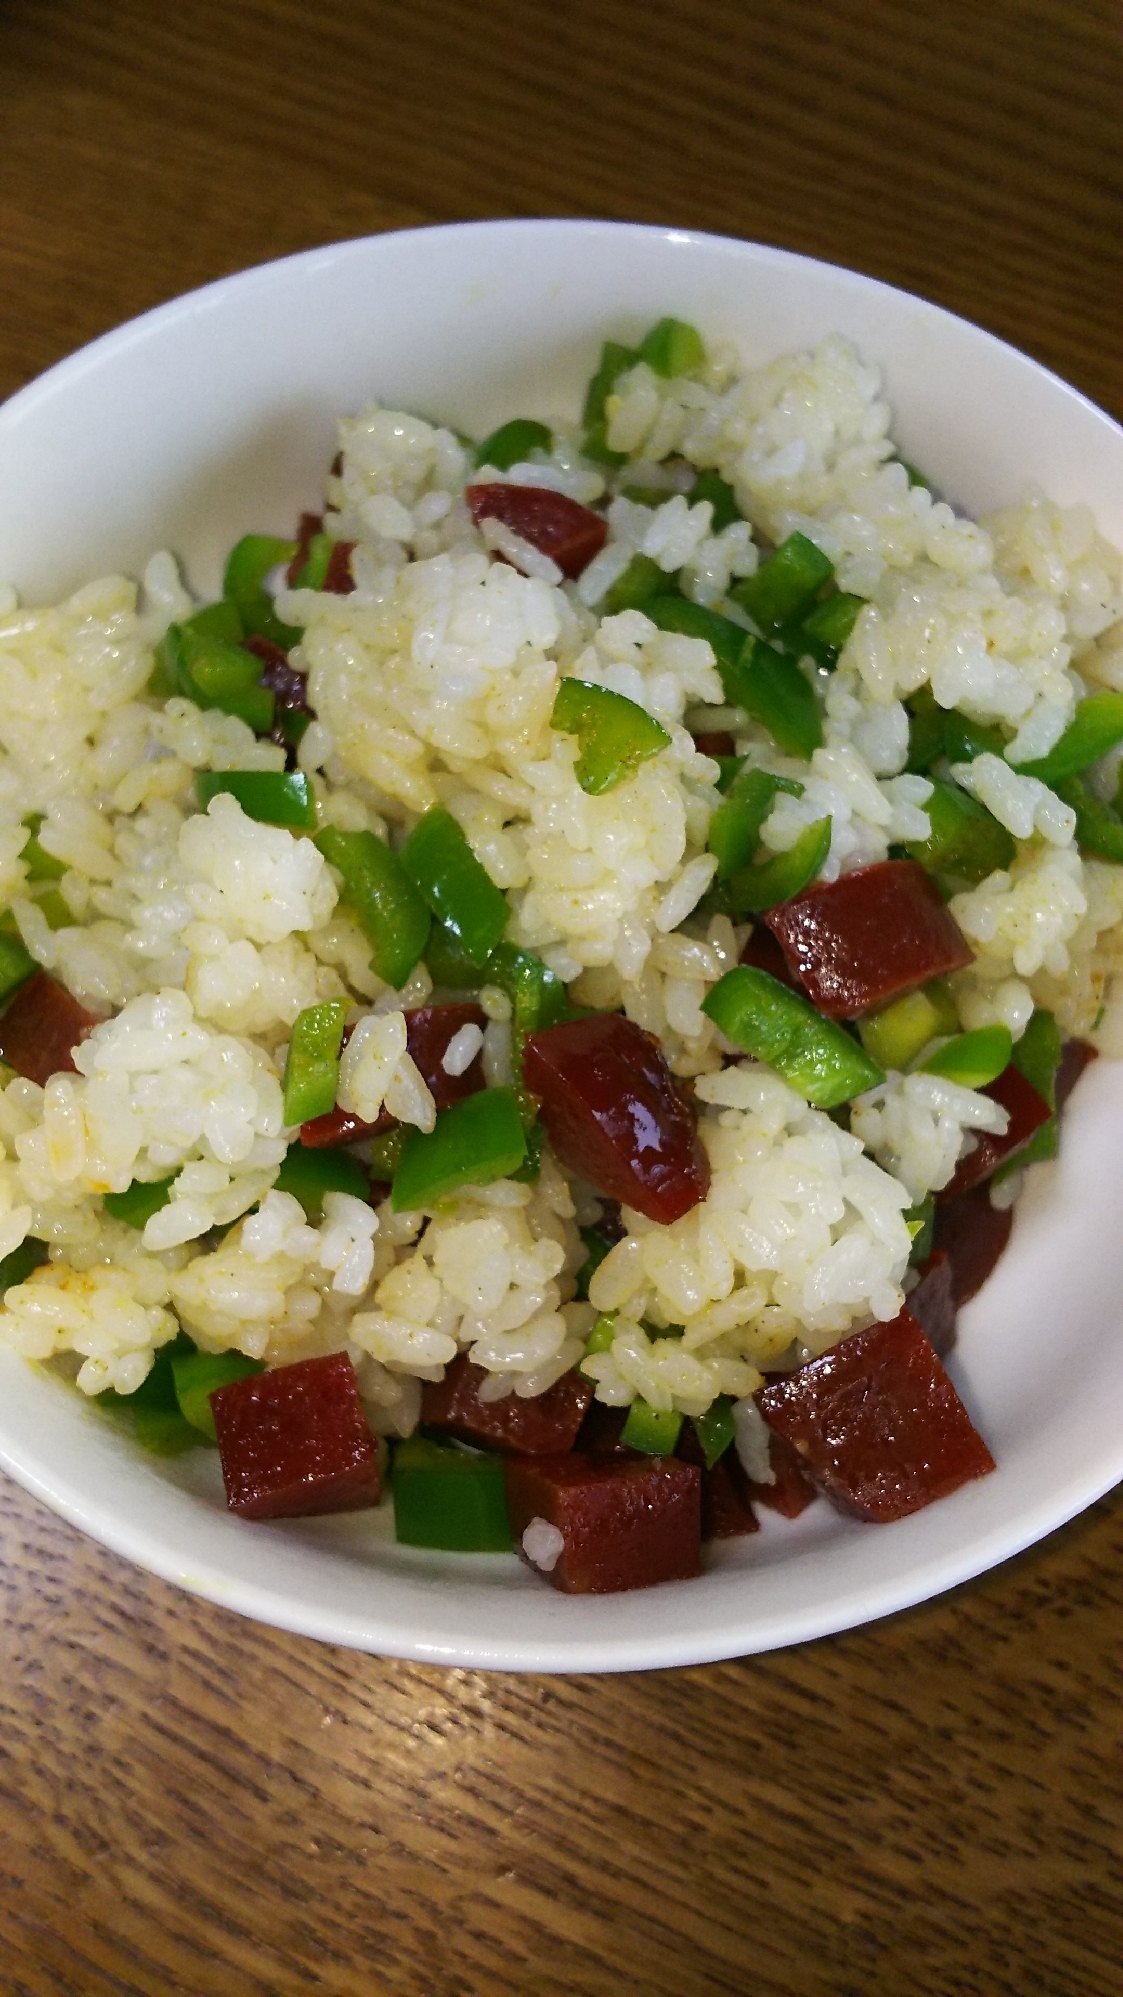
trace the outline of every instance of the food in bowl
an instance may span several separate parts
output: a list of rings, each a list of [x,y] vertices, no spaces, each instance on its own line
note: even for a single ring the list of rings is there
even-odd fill
[[[1123,824],[1114,805],[1123,722],[1120,561],[1085,511],[1034,497],[977,525],[957,516],[895,452],[875,372],[841,339],[754,371],[667,319],[633,349],[608,342],[579,423],[508,422],[478,445],[420,417],[372,406],[344,422],[323,510],[286,543],[251,532],[232,550],[220,603],[197,606],[166,553],[134,585],[110,577],[49,611],[8,607],[0,633],[6,761],[3,970],[4,1340],[54,1365],[157,1450],[218,1439],[230,1504],[248,1518],[375,1504],[390,1453],[397,1532],[411,1545],[521,1550],[556,1586],[597,1593],[697,1572],[702,1538],[753,1531],[755,1501],[794,1515],[820,1490],[869,1520],[897,1518],[987,1472],[992,1459],[942,1366],[955,1313],[1001,1252],[1020,1170],[1055,1147],[1058,1087],[1094,1044],[1115,1052],[1123,1013],[1113,982],[1123,897]]]

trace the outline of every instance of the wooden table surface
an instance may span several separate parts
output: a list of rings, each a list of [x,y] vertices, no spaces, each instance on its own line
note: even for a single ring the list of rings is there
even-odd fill
[[[1032,1552],[937,1602],[856,1633],[763,1658],[644,1676],[555,1680],[418,1667],[335,1650],[259,1628],[130,1569],[7,1484],[0,1487],[0,1988],[7,1997],[110,1997],[110,1993],[408,1993],[408,1997],[718,1997],[1092,1997],[1115,1997],[1123,1981],[1123,1804],[1120,1799],[1123,1494],[1118,1492]],[[1032,352],[1115,412],[1123,414],[1119,13],[1101,0],[770,0],[580,0],[301,5],[299,0],[8,0],[0,13],[0,395],[118,321],[222,273],[327,240],[450,218],[561,213],[633,218],[753,237],[853,266],[936,299]]]

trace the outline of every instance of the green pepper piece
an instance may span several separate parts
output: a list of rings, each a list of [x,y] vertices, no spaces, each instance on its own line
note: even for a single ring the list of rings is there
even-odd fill
[[[513,1544],[507,1514],[503,1459],[497,1455],[468,1453],[416,1435],[398,1444],[394,1452],[392,1482],[396,1539],[402,1544],[461,1552],[510,1552]]]
[[[587,1252],[585,1260],[576,1276],[577,1298],[581,1301],[587,1301],[589,1284],[596,1270],[609,1253],[613,1244],[607,1237],[590,1228],[581,1228],[579,1232]],[[586,1350],[596,1349],[586,1344]]]
[[[467,1184],[482,1185],[513,1176],[527,1156],[527,1145],[515,1092],[509,1087],[482,1090],[439,1112],[433,1132],[425,1134],[413,1126],[407,1130],[393,1182],[392,1203],[394,1212],[413,1211],[435,1206]]]
[[[655,1455],[673,1455],[684,1417],[678,1412],[657,1410],[641,1396],[637,1395],[629,1407],[628,1414],[620,1436],[622,1446]]]
[[[708,849],[718,858],[717,881],[724,881],[750,863],[758,842],[761,827],[771,811],[777,792],[800,796],[804,787],[795,780],[776,776],[758,768],[740,768],[725,793],[725,801],[714,812],[709,826]]]
[[[1076,814],[1075,837],[1082,850],[1094,853],[1117,863],[1123,863],[1123,822],[1116,804],[1110,804],[1097,797],[1077,776],[1056,783],[1056,794],[1074,809]]]
[[[711,532],[717,534],[743,518],[734,490],[716,471],[706,470],[699,474],[688,496],[691,505],[708,500],[713,510]]]
[[[308,543],[304,560],[292,586],[296,588],[322,591],[326,580],[335,544],[334,538],[321,531],[313,535]]]
[[[274,1185],[274,1190],[288,1193],[298,1199],[311,1223],[318,1226],[323,1217],[323,1198],[327,1192],[343,1192],[366,1203],[369,1196],[369,1181],[367,1172],[357,1157],[344,1148],[308,1148],[298,1141],[289,1146]]]
[[[882,1070],[842,1026],[821,1016],[809,1002],[760,969],[740,965],[724,975],[711,989],[701,1007],[730,1041],[773,1068],[797,1092],[818,1108],[832,1109],[886,1079]]]
[[[283,1084],[283,1114],[286,1127],[292,1128],[330,1112],[335,1106],[338,1083],[341,1046],[348,1004],[342,999],[333,999],[302,1009],[293,1024],[286,1061]]]
[[[75,918],[63,896],[55,888],[46,888],[34,897],[37,906],[47,922],[49,928],[54,931],[75,925]]]
[[[277,709],[276,723],[289,746],[296,750],[313,719],[311,714],[299,708],[282,706]]]
[[[909,487],[921,487],[930,491],[935,490],[929,478],[914,465],[903,459],[896,460],[902,465],[906,472]]]
[[[515,464],[527,460],[534,449],[549,453],[553,446],[553,433],[546,425],[532,419],[516,418],[504,424],[490,434],[475,450],[474,462],[477,467],[490,466],[498,470],[507,470]]]
[[[851,634],[866,599],[848,592],[838,591],[816,606],[791,634],[785,633],[785,645],[798,655],[809,654],[824,668],[833,669]]]
[[[234,645],[240,644],[246,634],[241,616],[235,604],[224,597],[194,612],[181,622],[181,628],[195,638],[216,639]]]
[[[503,892],[496,886],[476,856],[458,822],[442,807],[433,807],[418,821],[403,845],[399,857],[402,866],[437,919],[452,931],[465,955],[482,966],[501,939],[511,912]]]
[[[923,807],[929,817],[930,833],[928,840],[905,842],[905,851],[930,873],[974,886],[995,871],[1009,866],[1015,856],[1015,842],[1006,828],[979,802],[954,785],[935,780],[932,795]]]
[[[4,1001],[36,971],[37,965],[18,937],[0,933],[0,1002]]]
[[[911,696],[907,704],[909,713],[909,751],[906,768],[911,773],[925,774],[944,753],[946,712],[938,706],[927,682]]]
[[[372,1139],[369,1145],[370,1176],[372,1184],[391,1184],[397,1171],[406,1135],[405,1127],[399,1125]]]
[[[602,686],[570,677],[560,681],[551,717],[551,726],[560,732],[576,734],[581,748],[574,772],[584,793],[599,797],[626,779],[644,762],[670,745],[671,738],[667,730],[638,704]]]
[[[814,691],[796,662],[771,646],[751,636],[743,640],[735,676],[735,690],[730,697],[769,731],[783,752],[807,761],[823,741],[822,719]]]
[[[920,1064],[919,1072],[940,1076],[968,1089],[982,1089],[997,1078],[1009,1064],[1013,1044],[1011,1032],[1004,1024],[994,1024],[955,1036]]]
[[[300,641],[301,630],[283,624],[276,615],[271,598],[264,586],[266,576],[279,565],[291,563],[297,552],[298,543],[267,535],[251,534],[245,536],[235,545],[228,559],[224,576],[223,595],[236,606],[246,633],[262,636],[287,651]]]
[[[103,1196],[104,1209],[112,1216],[141,1232],[150,1218],[170,1202],[170,1190],[178,1174],[172,1174],[152,1182],[134,1180],[120,1193],[108,1193]]]
[[[1073,719],[1051,751],[1045,757],[1017,764],[1017,774],[1034,777],[1052,788],[1065,780],[1079,775],[1123,740],[1123,693],[1104,689],[1078,702]]]
[[[205,811],[212,798],[221,792],[233,795],[247,816],[261,822],[313,831],[316,825],[316,810],[310,779],[303,771],[288,772],[223,770],[214,772],[200,772],[196,777],[196,791],[201,810]]]
[[[777,632],[797,622],[809,612],[820,588],[834,576],[834,565],[809,537],[794,531],[757,569],[753,575],[738,582],[730,591],[731,598],[744,609],[764,633]]]
[[[723,795],[728,793],[744,766],[747,758],[743,756],[732,755],[713,758],[719,765],[719,774],[716,787]]]
[[[234,1351],[212,1354],[201,1350],[172,1358],[171,1369],[180,1413],[193,1429],[212,1442],[217,1442],[216,1426],[210,1402],[211,1393],[238,1380],[256,1375],[265,1370],[263,1362]]]
[[[596,462],[608,465],[625,463],[627,454],[610,450],[607,444],[606,403],[619,377],[636,365],[639,357],[637,350],[607,340],[602,347],[600,362],[587,387],[583,409],[584,438],[582,448],[585,455]]]
[[[739,916],[760,913],[792,898],[817,877],[830,851],[832,835],[832,819],[828,816],[807,826],[789,850],[773,854],[766,862],[740,868],[728,881],[728,892],[731,904]]]
[[[734,704],[740,704],[739,682],[737,678],[737,668],[745,643],[746,634],[743,627],[721,614],[681,596],[668,595],[657,597],[643,605],[644,614],[662,630],[705,640],[711,645],[726,699]]]
[[[952,1002],[950,1008],[939,1000],[934,986],[914,991],[858,1021],[858,1032],[867,1053],[885,1069],[905,1070],[932,1038],[942,1033],[956,1034],[959,1030],[958,1015]]]
[[[435,985],[454,990],[477,990],[487,981],[486,966],[475,964],[463,953],[452,931],[439,921],[433,921],[424,955],[426,965]]]
[[[658,376],[669,379],[692,371],[702,365],[705,359],[705,347],[696,327],[672,317],[665,317],[649,330],[641,342],[638,352],[639,360],[646,363]]]
[[[49,1250],[45,1242],[29,1236],[5,1257],[0,1260],[0,1297],[9,1289],[26,1282],[34,1270],[49,1260]]]
[[[930,1192],[917,1206],[905,1210],[902,1216],[912,1239],[909,1260],[911,1266],[918,1267],[927,1261],[933,1250],[936,1204],[934,1195]]]
[[[237,715],[258,733],[268,733],[273,725],[275,702],[273,693],[260,684],[261,662],[239,645],[198,631],[193,625],[171,625],[161,643],[160,656],[173,677],[178,691],[204,709],[217,709]]]
[[[951,763],[970,762],[985,752],[1004,758],[1006,739],[998,727],[975,723],[953,709],[944,715],[943,752]]]
[[[701,1416],[692,1417],[692,1424],[699,1444],[703,1452],[706,1468],[710,1470],[735,1440],[735,1428],[732,1397],[720,1395]]]
[[[1056,1109],[1056,1079],[1063,1055],[1062,1038],[1053,1013],[1044,1009],[1035,1009],[1024,1033],[1014,1046],[1011,1058],[1014,1064],[1051,1109]]]
[[[66,864],[46,851],[39,842],[38,833],[44,822],[44,814],[33,813],[24,818],[23,822],[29,829],[28,836],[20,855],[27,868],[29,882],[59,881],[66,870]]]
[[[598,1353],[610,1351],[616,1334],[616,1313],[601,1313],[597,1318],[585,1342],[585,1357]]]
[[[168,1344],[158,1350],[149,1374],[132,1395],[122,1395],[110,1388],[93,1397],[95,1404],[127,1422],[139,1444],[149,1453],[171,1457],[200,1444],[200,1433],[182,1416],[175,1391],[173,1365],[174,1359],[195,1352],[194,1344],[182,1331]]]
[[[535,953],[501,941],[492,953],[485,968],[485,981],[504,991],[512,1005],[512,1065],[515,1077],[514,1087],[524,1127],[528,1134],[537,1122],[538,1110],[536,1100],[527,1089],[523,1077],[523,1051],[527,1037],[543,1028],[560,1023],[570,1013],[564,984]],[[539,1159],[531,1163],[536,1178]]]
[[[347,832],[328,826],[315,835],[315,842],[325,859],[342,874],[344,895],[372,949],[372,965],[377,975],[396,991],[404,986],[425,950],[430,928],[430,913],[401,859],[371,831]]]
[[[668,585],[668,577],[652,558],[637,552],[631,558],[627,567],[607,591],[600,607],[600,615],[614,615],[629,609],[647,609],[648,604]]]

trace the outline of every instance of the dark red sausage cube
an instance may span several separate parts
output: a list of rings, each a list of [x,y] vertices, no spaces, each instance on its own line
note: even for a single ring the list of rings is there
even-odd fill
[[[480,1400],[479,1387],[490,1376],[463,1354],[449,1363],[442,1381],[423,1385],[421,1420],[425,1426],[444,1430],[464,1441],[510,1454],[531,1456],[566,1453],[572,1449],[594,1391],[592,1382],[571,1369],[542,1394],[524,1398],[513,1392],[496,1401]]]
[[[1052,1114],[1048,1104],[1012,1062],[997,1078],[982,1091],[1008,1111],[1008,1128],[1003,1136],[984,1131],[975,1133],[975,1146],[960,1162],[952,1179],[937,1195],[937,1204],[948,1201],[989,1178],[998,1166],[1016,1155]]]
[[[381,1498],[377,1448],[366,1420],[352,1363],[346,1352],[302,1361],[231,1383],[210,1395],[229,1509],[243,1517],[255,1519],[308,1516],[374,1507]]]
[[[522,1069],[529,1090],[540,1099],[542,1120],[557,1158],[604,1193],[661,1224],[673,1222],[704,1198],[709,1186],[709,1163],[699,1137],[694,1113],[671,1073],[658,1042],[635,1023],[617,1014],[602,1013],[547,1028],[527,1038]]]
[[[1013,1224],[1013,1209],[997,1209],[991,1205],[989,1185],[984,1184],[936,1206],[934,1233],[935,1251],[945,1254],[950,1271],[951,1298],[956,1307],[962,1306],[982,1288],[1007,1245]]]
[[[750,1482],[733,1445],[729,1446],[711,1467],[707,1468],[704,1453],[691,1423],[686,1422],[681,1431],[676,1453],[682,1460],[698,1465],[701,1473],[701,1533],[703,1541],[744,1536],[759,1531],[759,1523],[752,1507]]]
[[[936,978],[946,976],[974,961],[972,952],[929,875],[913,860],[891,860],[860,868],[831,883],[815,884],[762,917],[779,941],[788,964],[817,1009],[831,1018],[856,1018]]]
[[[777,1512],[789,1520],[797,1518],[819,1495],[817,1487],[805,1468],[798,1450],[774,1428],[769,1436],[769,1466],[773,1474],[772,1483],[750,1481],[748,1488],[751,1500]]]
[[[920,1325],[940,1358],[944,1359],[954,1343],[956,1330],[957,1302],[954,1292],[954,1270],[948,1255],[942,1248],[935,1248],[922,1268],[919,1281],[908,1295],[908,1309]]]
[[[553,1526],[562,1534],[563,1550],[545,1578],[566,1593],[607,1593],[645,1587],[664,1581],[694,1578],[701,1570],[701,1476],[697,1466],[670,1457],[624,1456],[591,1459],[574,1453],[559,1456],[510,1458],[505,1465],[508,1511],[512,1534],[520,1547],[525,1529],[537,1518]]]
[[[352,572],[351,559],[356,543],[347,541],[336,541],[331,550],[322,590],[326,593],[346,594],[352,593],[355,587]]]
[[[736,752],[735,738],[726,731],[702,732],[694,736],[695,748],[699,753],[712,758],[733,757]]]
[[[485,518],[495,518],[557,563],[567,578],[577,578],[606,543],[608,530],[605,518],[562,494],[552,490],[497,481],[467,486],[465,497],[477,527]]]
[[[314,537],[323,531],[323,515],[303,511],[299,517],[296,554],[286,570],[286,582],[289,588],[294,588],[298,578],[308,558],[311,543]]]
[[[924,1507],[995,1468],[991,1453],[975,1428],[931,1344],[907,1308],[893,1322],[876,1324],[851,1336],[808,1365],[758,1391],[756,1399],[766,1420],[798,1450],[808,1472],[838,1507],[870,1522],[892,1522]]]
[[[407,1049],[432,1094],[438,1112],[486,1086],[481,1051],[460,1075],[451,1075],[441,1065],[450,1043],[462,1026],[473,1023],[484,1030],[487,1016],[476,1002],[455,1002],[446,1004],[415,1008],[406,1012]],[[373,1125],[337,1107],[301,1126],[300,1143],[310,1148],[327,1148],[360,1141],[390,1128],[394,1120],[385,1111]]]
[[[791,990],[806,996],[805,988],[793,972],[777,939],[759,920],[754,926],[743,947],[739,960],[741,964],[763,970]]]
[[[60,982],[41,969],[30,976],[18,989],[0,1017],[0,1058],[19,1074],[43,1087],[54,1073],[76,1071],[72,1052],[100,1022],[86,1010]]]

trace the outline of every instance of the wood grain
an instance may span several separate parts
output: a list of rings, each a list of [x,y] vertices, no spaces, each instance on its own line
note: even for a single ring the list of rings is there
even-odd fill
[[[956,1594],[862,1632],[760,1659],[642,1677],[561,1681],[430,1669],[366,1658],[253,1627],[122,1565],[8,1485],[0,1488],[0,1987],[6,1997],[379,1992],[396,1997],[905,1997],[1116,1997],[1123,1944],[1123,1804],[1120,1800],[1123,1495],[1117,1493],[1039,1548]],[[934,298],[1029,349],[1116,413],[1123,409],[1119,16],[1097,0],[913,5],[901,0],[690,0],[373,4],[313,8],[294,1],[8,0],[0,16],[0,394],[121,319],[221,273],[332,238],[438,220],[499,214],[592,213],[729,231],[849,264]]]

